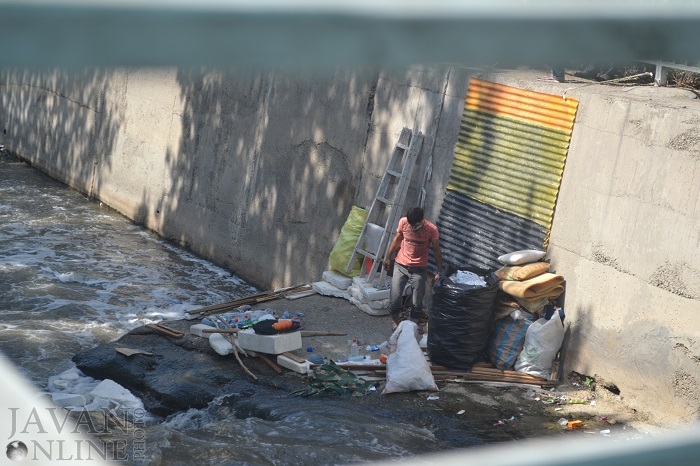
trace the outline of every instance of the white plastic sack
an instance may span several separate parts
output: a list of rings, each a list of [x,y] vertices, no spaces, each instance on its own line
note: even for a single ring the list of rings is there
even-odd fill
[[[438,389],[428,363],[424,356],[416,338],[417,332],[417,326],[414,322],[406,320],[401,322],[390,338],[389,347],[392,352],[387,359],[387,382],[382,394],[424,390],[438,391]]]
[[[557,353],[561,347],[564,337],[565,330],[559,312],[555,312],[553,316],[548,320],[541,318],[531,324],[527,331],[523,348],[514,366],[515,370],[538,377],[549,378],[551,374],[551,369]]]
[[[543,258],[547,254],[543,251],[535,250],[521,250],[502,255],[498,257],[498,261],[505,265],[522,265],[538,261]]]

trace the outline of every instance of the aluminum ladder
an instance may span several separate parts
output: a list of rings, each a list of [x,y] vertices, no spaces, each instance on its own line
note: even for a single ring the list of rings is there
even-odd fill
[[[386,272],[381,265],[386,255],[390,240],[392,239],[400,219],[404,214],[405,207],[404,203],[417,157],[422,147],[423,141],[423,134],[419,132],[413,135],[411,130],[403,127],[388,163],[368,213],[367,218],[346,268],[346,273],[350,274],[360,256],[364,256],[360,277],[366,277],[368,284],[373,282],[379,268],[381,274],[377,284],[384,284],[386,277]],[[369,261],[373,261],[369,271]]]

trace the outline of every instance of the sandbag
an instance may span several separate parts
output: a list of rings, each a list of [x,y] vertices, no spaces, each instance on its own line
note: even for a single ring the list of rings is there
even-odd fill
[[[396,348],[387,358],[386,384],[382,394],[402,392],[428,390],[437,391],[438,389],[431,371],[430,366],[425,358],[416,338],[417,332],[417,323],[405,320],[400,323],[389,339],[389,348]]]
[[[549,297],[557,297],[563,293],[564,289],[562,283],[565,281],[563,276],[551,273],[545,273],[535,277],[521,281],[503,281],[499,283],[500,289],[509,295],[530,300]]]
[[[549,271],[550,264],[546,262],[535,262],[529,264],[518,266],[505,266],[495,271],[496,276],[502,280],[514,280],[518,281],[525,280],[538,276]]]
[[[547,254],[543,251],[535,250],[521,250],[502,255],[498,257],[498,261],[505,265],[522,265],[538,261],[543,258]]]
[[[525,318],[515,319],[508,315],[497,321],[494,325],[489,341],[487,353],[490,362],[497,368],[501,370],[508,370],[512,369],[523,348],[527,330],[536,319],[530,314],[521,311]]]
[[[486,282],[485,286],[466,285],[453,282],[449,277],[451,273],[446,268],[445,279],[441,278],[433,285],[432,306],[429,316],[429,328],[427,348],[432,363],[454,369],[469,370],[483,354],[489,334],[491,323],[493,306],[497,296],[499,280],[491,271],[467,267],[459,268],[474,273],[484,278]]]
[[[347,219],[340,232],[339,237],[335,245],[330,254],[329,259],[331,269],[344,275],[352,277],[360,274],[363,256],[358,257],[357,262],[350,273],[346,273],[346,268],[350,259],[363,228],[368,214],[367,210],[353,206]]]

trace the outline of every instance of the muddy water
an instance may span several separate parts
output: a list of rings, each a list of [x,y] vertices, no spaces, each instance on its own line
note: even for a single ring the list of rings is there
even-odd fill
[[[53,391],[49,378],[75,369],[71,359],[76,352],[116,339],[134,327],[158,320],[184,317],[185,310],[234,299],[257,291],[237,277],[160,239],[97,202],[92,201],[13,158],[0,155],[0,349],[40,391]],[[393,417],[391,410],[376,405],[364,408],[338,399],[294,399],[282,395],[266,398],[249,405],[238,396],[217,399],[206,408],[179,413],[166,419],[150,417],[146,430],[146,450],[137,458],[130,458],[129,463],[152,464],[322,464],[362,462],[483,443],[474,436],[460,434],[457,442],[432,430],[433,422],[404,422]],[[84,376],[84,383],[72,385],[88,390],[98,382]]]
[[[76,353],[116,339],[130,330],[150,322],[184,318],[184,311],[249,295],[258,291],[235,276],[166,242],[114,212],[59,183],[16,159],[0,155],[0,352],[9,357],[40,392],[54,392],[56,375],[77,372],[79,379],[71,381],[72,393],[86,393],[100,382],[80,374],[71,359]],[[256,390],[252,393],[234,393],[218,398],[202,409],[192,409],[163,418],[151,415],[145,417],[143,450],[131,449],[127,464],[208,465],[231,464],[344,464],[403,458],[424,453],[531,437],[567,435],[556,422],[562,415],[586,420],[590,434],[612,429],[613,440],[640,438],[621,423],[611,426],[599,420],[608,413],[580,405],[546,413],[538,395],[519,388],[488,389],[475,385],[465,386],[443,385],[438,399],[433,401],[423,392],[344,399],[340,397],[310,398],[291,397],[281,390]],[[98,437],[104,442],[124,440],[135,446],[134,430],[115,429]]]

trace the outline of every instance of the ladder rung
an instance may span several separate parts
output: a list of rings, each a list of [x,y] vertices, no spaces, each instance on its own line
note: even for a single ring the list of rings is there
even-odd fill
[[[376,199],[377,200],[385,204],[390,205],[394,203],[395,202],[391,200],[380,196],[377,196]]]
[[[398,143],[397,142],[396,147],[407,150],[409,147],[406,145],[402,143]]]
[[[386,173],[388,174],[396,177],[400,177],[402,173],[391,170],[388,170],[387,168]]]
[[[359,254],[364,255],[362,256],[368,257],[374,260],[375,258],[376,260],[376,255],[369,252],[359,247],[356,247],[355,251]]]

